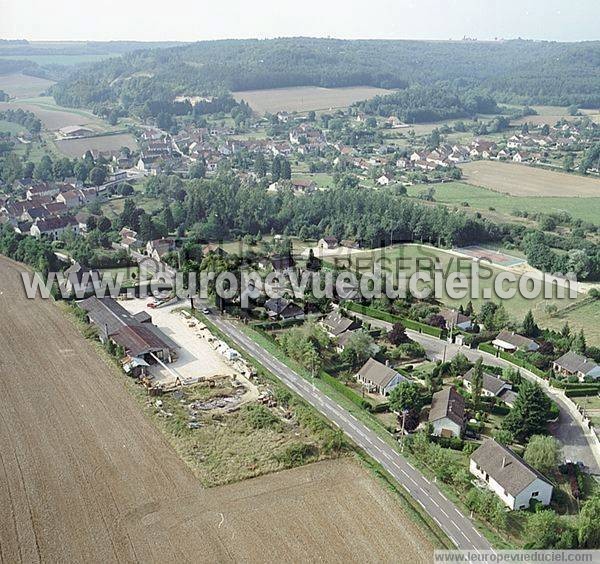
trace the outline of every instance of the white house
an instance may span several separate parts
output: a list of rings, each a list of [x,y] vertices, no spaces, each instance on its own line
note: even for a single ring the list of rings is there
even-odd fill
[[[323,249],[329,250],[330,249],[334,249],[338,247],[338,241],[336,237],[332,236],[325,236],[319,240],[318,243],[318,248]]]
[[[486,487],[494,493],[512,510],[527,509],[533,499],[545,506],[550,504],[553,487],[545,477],[506,447],[489,438],[471,455],[470,464],[470,473],[486,484]]]
[[[383,364],[370,357],[356,375],[356,379],[367,387],[368,390],[379,394],[383,396],[387,396],[393,388],[406,379],[392,368]]]
[[[466,421],[465,414],[465,402],[463,397],[452,387],[447,387],[433,394],[432,402],[429,414],[429,421],[433,427],[433,435],[444,437],[460,437],[463,433]]]
[[[507,330],[502,330],[492,342],[493,346],[506,352],[514,352],[517,350],[522,350],[528,352],[535,352],[539,347],[535,340],[529,338]]]
[[[482,395],[489,397],[500,397],[505,390],[511,390],[512,388],[511,384],[500,378],[484,372],[482,380]],[[467,390],[472,391],[472,384],[475,374],[475,368],[471,368],[463,377],[463,384]]]

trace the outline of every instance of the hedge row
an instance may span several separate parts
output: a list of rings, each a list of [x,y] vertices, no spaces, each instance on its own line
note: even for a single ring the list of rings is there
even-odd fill
[[[374,405],[369,401],[364,398],[349,387],[324,371],[319,374],[321,379],[345,397],[361,408],[366,409],[370,411],[374,411]]]
[[[391,323],[402,323],[406,328],[440,338],[440,339],[444,337],[445,331],[439,328],[409,319],[398,316],[376,309],[353,302],[344,302],[341,306],[351,311],[372,317],[379,320]]]
[[[495,349],[490,343],[483,343],[479,345],[478,349],[496,356],[511,363],[527,370],[533,373],[539,377],[545,379],[547,375],[544,372],[533,365],[513,355],[500,350]]]
[[[576,389],[565,390],[565,396],[570,398],[574,397],[595,396],[598,394],[598,387],[585,387],[583,386]]]

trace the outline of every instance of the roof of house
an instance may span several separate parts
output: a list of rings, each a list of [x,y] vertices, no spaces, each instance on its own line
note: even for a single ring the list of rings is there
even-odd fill
[[[468,322],[470,322],[470,318],[457,310],[444,308],[439,311],[439,315],[444,318],[448,326],[454,326]]]
[[[387,366],[372,358],[369,358],[365,364],[361,368],[358,373],[363,379],[375,385],[385,388],[399,373],[391,367]]]
[[[554,362],[562,368],[573,373],[579,372],[585,375],[598,367],[598,365],[592,360],[573,351],[570,351],[565,354],[556,360]]]
[[[496,337],[495,341],[501,341],[517,348],[528,348],[531,344],[536,344],[534,340],[529,338],[507,330],[502,330]]]
[[[344,317],[339,310],[335,310],[321,320],[322,324],[326,327],[327,331],[334,336],[338,336],[352,328],[357,326],[356,320]]]
[[[269,311],[278,315],[284,318],[288,318],[295,317],[303,313],[302,308],[284,298],[271,298],[265,302],[265,308]]]
[[[328,244],[338,245],[338,241],[336,237],[334,236],[325,236],[320,239],[324,241]]]
[[[510,405],[514,404],[515,401],[517,397],[517,392],[516,394],[513,390],[507,389],[503,389],[498,395],[499,399]]]
[[[41,233],[54,231],[60,229],[64,229],[70,226],[78,225],[78,223],[73,216],[69,215],[63,215],[61,216],[56,216],[38,220],[35,224]]]
[[[501,390],[507,385],[507,382],[493,375],[483,372],[483,379],[482,385],[483,389],[493,394],[494,395],[498,395]],[[463,377],[463,379],[471,383],[472,383],[474,378],[476,369],[472,367]]]
[[[492,439],[488,439],[471,455],[471,459],[485,472],[491,476],[506,492],[514,497],[521,492],[536,479],[540,479],[549,484],[548,480],[539,472],[505,446],[498,443]]]
[[[295,266],[295,261],[291,255],[276,255],[278,256],[273,256],[270,260],[272,266],[274,270],[278,271],[282,271]]]
[[[465,402],[463,397],[452,387],[447,387],[433,394],[431,408],[429,414],[429,421],[435,421],[446,417],[460,425],[464,424],[465,414]]]

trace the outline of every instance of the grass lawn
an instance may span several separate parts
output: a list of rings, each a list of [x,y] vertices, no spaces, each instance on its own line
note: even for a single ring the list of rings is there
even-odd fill
[[[560,329],[567,321],[573,332],[577,332],[581,329],[584,329],[587,341],[589,345],[600,346],[600,299],[590,303],[586,303],[578,307],[571,309],[563,314],[558,313],[555,317],[550,317],[543,323],[553,329]]]
[[[373,260],[381,260],[383,268],[395,275],[401,269],[408,277],[417,270],[429,272],[434,264],[440,264],[446,277],[451,273],[460,272],[468,276],[471,263],[470,259],[459,258],[447,252],[417,245],[398,245],[392,247],[357,253],[352,256],[352,266],[363,272],[373,271]],[[545,310],[546,305],[555,304],[559,309],[573,303],[568,297],[561,299],[553,298],[546,300],[542,295],[534,299],[527,299],[516,292],[513,298],[502,301],[508,313],[517,320],[521,320],[525,312],[531,309],[539,322],[543,325],[549,314]],[[467,292],[468,296],[463,299],[454,299],[448,296],[444,289],[440,300],[451,306],[466,305],[471,299],[477,311],[486,300],[484,290],[493,288],[494,280],[503,271],[487,266],[481,269],[478,297],[471,298],[471,291]],[[517,287],[517,283],[512,284],[504,283],[505,289],[512,289]],[[500,303],[500,298],[494,298],[493,291],[491,299]],[[333,262],[334,258],[324,258],[328,261]],[[339,266],[344,267],[345,263],[339,262]]]
[[[26,132],[26,129],[22,126],[16,123],[11,122],[4,120],[0,120],[0,133],[9,133],[13,135],[18,135]]]
[[[460,206],[467,201],[470,208],[480,211],[489,211],[491,207],[498,212],[509,215],[516,211],[552,213],[566,211],[574,217],[600,225],[600,197],[579,198],[575,197],[558,197],[512,196],[460,182],[435,184],[435,200],[440,203],[455,206]],[[416,185],[408,188],[408,194],[413,197],[418,195],[425,187],[421,185]]]
[[[118,197],[117,198],[113,198],[101,203],[101,208],[105,216],[112,220],[122,213],[125,201],[128,198]],[[135,202],[136,206],[143,209],[148,213],[151,214],[162,209],[163,207],[159,199],[145,196],[135,196]]]

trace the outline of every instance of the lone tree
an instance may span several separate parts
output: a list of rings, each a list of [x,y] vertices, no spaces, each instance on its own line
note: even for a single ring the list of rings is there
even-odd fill
[[[388,340],[392,345],[397,346],[401,344],[410,341],[406,333],[406,328],[401,322],[397,322],[393,324],[393,325],[391,330],[388,335]]]
[[[503,421],[503,428],[511,432],[516,439],[521,440],[525,440],[533,435],[546,433],[546,425],[550,415],[551,402],[538,384],[523,380],[520,386],[518,394],[512,409]]]
[[[389,397],[389,406],[392,411],[400,412],[406,409],[414,409],[418,414],[425,404],[425,400],[420,385],[405,381],[391,390]]]
[[[524,454],[524,460],[536,469],[544,474],[548,474],[557,467],[559,459],[559,446],[557,440],[550,436],[538,435],[534,435],[530,439]]]
[[[483,385],[483,359],[479,358],[476,362],[474,368],[472,383],[471,382],[473,404],[476,411],[479,411],[481,406],[481,397]]]
[[[540,334],[540,330],[536,323],[533,315],[531,310],[529,310],[524,319],[522,325],[522,330],[524,335],[528,337],[534,338]]]

